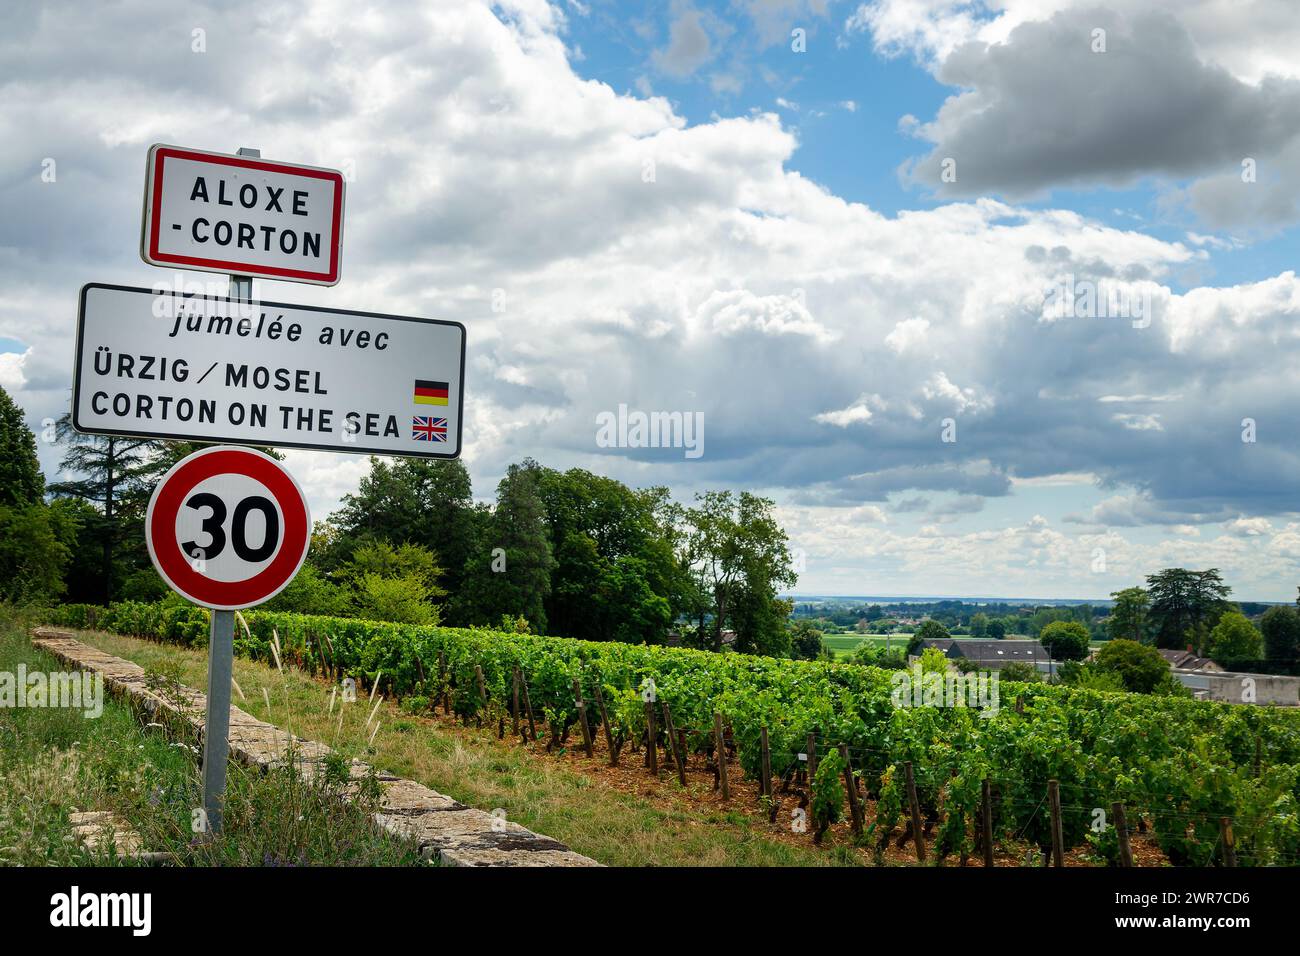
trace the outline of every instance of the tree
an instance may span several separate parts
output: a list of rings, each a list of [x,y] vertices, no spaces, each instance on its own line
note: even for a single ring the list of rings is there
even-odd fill
[[[0,600],[22,602],[49,600],[65,592],[64,572],[69,563],[81,523],[76,509],[61,505],[47,506],[43,501],[44,481],[37,458],[34,435],[26,425],[21,411],[4,389],[0,387]]]
[[[934,640],[949,639],[951,635],[946,627],[939,622],[932,619],[927,619],[920,624],[910,639],[907,645],[907,655],[918,654],[925,641]]]
[[[373,541],[358,548],[344,573],[344,579],[350,589],[353,613],[357,616],[377,620],[419,624],[435,624],[439,622],[439,608],[433,603],[447,593],[436,583],[442,574],[431,551],[419,545],[405,543],[395,548],[386,542]]]
[[[791,630],[790,640],[792,656],[797,659],[816,660],[821,658],[824,646],[822,632],[816,629],[809,621],[796,621]]]
[[[1114,639],[1106,643],[1097,653],[1094,666],[1099,671],[1118,675],[1127,690],[1136,693],[1152,693],[1169,681],[1170,670],[1169,665],[1155,648],[1127,639]]]
[[[708,600],[700,609],[700,628],[703,632],[705,613],[713,615],[713,650],[721,650],[724,625],[733,615],[733,604],[747,613],[735,616],[738,649],[761,646],[776,609],[773,605],[781,588],[793,586],[798,577],[792,569],[786,534],[772,517],[773,501],[744,492],[734,496],[729,490],[696,495],[697,506],[686,511],[687,534],[684,547],[685,563],[694,570],[700,591]]]
[[[1082,661],[1088,654],[1090,637],[1088,629],[1077,621],[1055,621],[1047,625],[1040,634],[1039,640],[1055,661]]]
[[[0,506],[23,506],[39,503],[42,499],[44,484],[37,457],[34,435],[26,424],[21,410],[12,400],[6,391],[0,386]]]
[[[354,606],[351,594],[346,589],[335,584],[314,564],[309,559],[283,590],[262,607],[267,610],[329,616],[349,616]]]
[[[1013,661],[1004,665],[999,670],[1000,681],[1031,683],[1042,681],[1042,676],[1034,665],[1026,662]]]
[[[56,598],[64,592],[63,572],[70,556],[69,544],[75,540],[76,528],[69,512],[38,503],[12,506],[0,505],[0,600],[19,603],[34,602]]]
[[[1145,642],[1148,635],[1147,613],[1149,599],[1147,591],[1140,587],[1130,587],[1110,594],[1115,602],[1107,622],[1107,632],[1110,639],[1123,639],[1141,643]]]
[[[982,612],[977,612],[971,618],[969,627],[971,638],[982,639],[988,637],[989,620],[987,615]]]
[[[65,588],[61,593],[61,600],[73,603],[97,603],[103,600],[101,535],[103,518],[101,514],[90,502],[76,498],[55,498],[47,505],[51,510],[61,514],[61,519],[70,536],[65,542],[69,550],[69,558],[64,567],[63,576]],[[150,563],[148,570],[157,576]]]
[[[1066,661],[1060,669],[1059,674],[1062,683],[1081,689],[1116,692],[1125,692],[1127,689],[1121,676],[1114,671],[1098,669],[1092,662],[1082,664],[1076,661]]]
[[[315,558],[327,571],[345,565],[356,548],[365,541],[379,540],[395,546],[410,542],[431,550],[445,570],[442,583],[453,595],[460,595],[467,561],[476,550],[486,514],[475,508],[469,474],[461,460],[402,459],[393,463],[371,456],[369,473],[362,478],[355,494],[344,495],[340,509],[329,520],[337,530],[327,549]],[[453,601],[447,609],[450,622],[460,623],[460,601]]]
[[[1001,618],[995,618],[990,620],[987,626],[987,638],[1000,640],[1005,638],[1006,634],[1006,626],[1004,622]]]
[[[593,640],[633,639],[637,642],[661,643],[672,620],[686,605],[689,579],[677,561],[672,542],[673,527],[660,519],[660,513],[667,514],[665,489],[634,490],[618,481],[575,468],[563,473],[533,465],[555,560],[546,610],[550,633]]]
[[[53,484],[48,489],[56,496],[78,498],[91,503],[100,514],[95,521],[86,523],[87,534],[96,543],[100,558],[97,578],[102,583],[97,598],[106,604],[115,597],[115,581],[124,575],[116,565],[120,546],[129,535],[138,545],[136,551],[143,552],[143,517],[151,486],[148,479],[148,465],[160,446],[156,440],[84,434],[75,431],[67,413],[56,423],[56,436],[69,447],[61,463],[63,469],[85,477]],[[136,560],[136,566],[143,566],[143,560]]]
[[[1241,613],[1231,611],[1223,614],[1218,623],[1209,634],[1208,647],[1209,656],[1224,667],[1230,670],[1259,660],[1264,654],[1264,640],[1258,629]]]
[[[1213,568],[1200,572],[1177,568],[1169,568],[1147,577],[1150,602],[1148,616],[1154,630],[1157,647],[1175,649],[1184,648],[1189,640],[1189,632],[1211,630],[1229,605],[1226,599],[1232,589],[1224,584],[1218,570]]]
[[[1260,622],[1265,654],[1273,669],[1285,670],[1286,666],[1294,664],[1300,657],[1300,613],[1293,607],[1277,606],[1268,609],[1263,615]]]
[[[521,465],[511,464],[498,486],[496,505],[479,548],[467,561],[463,585],[468,613],[477,624],[494,624],[504,615],[525,617],[535,633],[548,633],[544,603],[551,591],[551,574],[555,562],[546,524],[544,507],[538,492],[537,466],[530,461]]]
[[[668,599],[654,592],[650,584],[651,577],[642,558],[626,557],[613,562],[602,578],[599,593],[603,608],[602,619],[613,623],[608,639],[630,643],[661,643],[673,621]]]
[[[1031,634],[1035,636],[1041,636],[1045,628],[1053,623],[1074,621],[1078,620],[1076,613],[1073,609],[1066,607],[1043,607],[1036,610],[1030,618],[1029,625]]]

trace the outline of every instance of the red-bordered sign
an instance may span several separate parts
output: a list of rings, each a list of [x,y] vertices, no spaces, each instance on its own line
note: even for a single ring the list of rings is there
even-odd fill
[[[145,529],[147,546],[155,568],[172,589],[194,603],[218,610],[236,610],[262,603],[279,593],[299,571],[309,548],[311,523],[307,502],[299,485],[279,463],[266,454],[247,448],[217,446],[198,451],[173,466],[157,485],[148,507]]]
[[[335,170],[156,144],[148,153],[141,244],[141,258],[151,264],[327,285],[337,284],[340,274],[345,184],[343,173]]]

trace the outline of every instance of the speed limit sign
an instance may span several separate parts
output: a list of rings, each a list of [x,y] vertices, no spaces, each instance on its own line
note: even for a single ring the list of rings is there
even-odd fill
[[[271,456],[245,447],[215,446],[191,454],[172,467],[158,483],[148,506],[145,529],[148,552],[158,572],[172,589],[194,603],[216,610],[232,611],[256,605],[272,598],[291,581],[307,557],[311,525],[306,498],[294,478]]]

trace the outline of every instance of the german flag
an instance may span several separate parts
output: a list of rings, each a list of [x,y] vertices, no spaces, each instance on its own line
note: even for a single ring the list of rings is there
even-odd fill
[[[413,400],[416,404],[439,405],[445,406],[449,404],[448,389],[448,383],[422,380],[416,380],[414,384],[414,393]]]

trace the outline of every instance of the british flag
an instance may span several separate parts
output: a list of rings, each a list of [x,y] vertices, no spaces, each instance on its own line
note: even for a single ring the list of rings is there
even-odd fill
[[[447,421],[446,417],[414,416],[412,427],[414,441],[424,441],[447,442]]]

